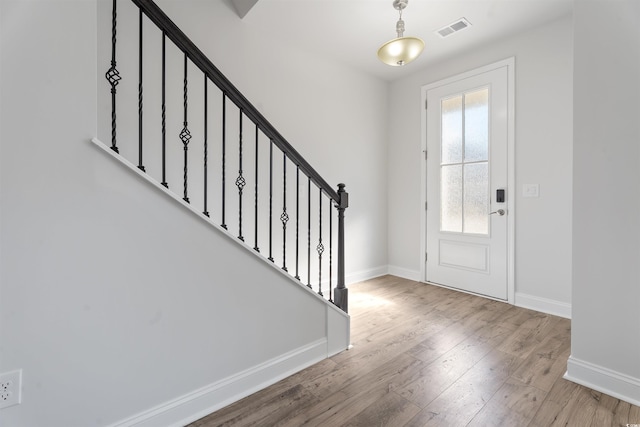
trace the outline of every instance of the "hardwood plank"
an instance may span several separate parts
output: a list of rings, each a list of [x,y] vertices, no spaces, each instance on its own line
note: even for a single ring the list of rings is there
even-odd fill
[[[404,378],[412,378],[418,375],[424,364],[424,363],[406,354],[400,354],[400,355],[375,369],[369,370],[356,370],[357,368],[342,369],[342,365],[326,376],[321,377],[311,382],[306,385],[307,389],[316,395],[322,398],[339,390],[345,392],[350,395],[366,392],[371,389],[380,388],[388,388],[392,380],[396,380]]]
[[[451,322],[436,311],[417,314],[406,313],[393,321],[386,320],[382,325],[374,321],[368,325],[368,330],[355,335],[351,340],[355,348],[365,343],[384,342],[401,333],[408,336],[412,336],[429,334],[441,329]],[[339,356],[336,360],[340,360]]]
[[[624,401],[619,400],[617,405],[614,411],[613,421],[612,426],[625,426],[628,424],[640,424],[640,407],[636,406]]]
[[[502,343],[499,348],[502,351],[506,352],[526,358],[547,335],[552,330],[558,321],[557,317],[541,313],[535,313],[522,323],[511,336]]]
[[[593,427],[604,426],[613,426],[614,424],[615,411],[620,402],[620,400],[610,396],[603,394],[600,396],[599,403],[595,410],[595,412],[590,425]]]
[[[463,341],[424,368],[417,379],[405,385],[396,385],[396,392],[408,400],[424,408],[455,382],[480,360],[486,356],[492,349],[487,343],[478,337],[472,336]]]
[[[574,383],[558,378],[544,400],[541,406],[529,424],[530,427],[547,427],[555,423],[561,413],[568,404],[573,401],[580,386]]]
[[[326,411],[321,413],[314,417],[305,421],[301,426],[308,426],[312,427],[319,426],[339,426],[343,424],[348,420],[362,411],[370,405],[379,400],[389,393],[388,388],[383,386],[374,389],[370,389],[368,392],[350,396],[346,393],[347,399],[340,402]]]
[[[304,410],[297,413],[291,413],[286,417],[280,420],[274,425],[278,425],[280,427],[295,427],[312,425],[316,423],[316,419],[321,419],[322,416],[329,413],[344,413],[344,403],[350,398],[345,392],[338,392],[330,395],[325,399],[320,400],[317,404],[308,406]]]
[[[422,316],[411,316],[401,322],[396,322],[397,327],[373,333],[364,340],[357,341],[351,350],[334,356],[333,360],[339,365],[336,369],[345,369],[357,374],[351,367],[358,366],[358,370],[371,370],[395,357],[399,354],[405,352],[441,329],[447,325],[448,321],[437,321],[428,314]]]
[[[535,426],[587,426],[591,425],[592,420],[601,399],[602,394],[566,380],[559,378],[554,385],[530,425]]]
[[[382,398],[376,401],[342,425],[348,427],[394,426],[403,425],[415,415],[421,409],[395,393],[388,393]]]
[[[559,415],[553,423],[552,426],[583,426],[590,425],[591,423],[600,399],[601,393],[582,387],[578,387],[576,390],[575,397],[559,414]]]
[[[407,353],[420,360],[427,362],[431,362],[442,356],[443,354],[452,349],[468,337],[461,334],[451,333],[449,328],[447,328],[421,342],[407,351]]]
[[[365,375],[356,378],[348,383],[344,384],[340,390],[350,394],[355,394],[365,392],[370,389],[381,387],[385,387],[389,390],[393,390],[395,385],[399,383],[405,383],[418,376],[425,365],[425,363],[404,353]]]
[[[525,384],[515,379],[509,379],[504,384],[478,413],[468,425],[468,427],[511,426],[526,426],[532,419],[542,403],[546,393],[543,391]]]
[[[428,405],[407,424],[407,426],[466,426],[503,385],[506,380],[521,362],[521,358],[494,350],[477,363]]]
[[[288,412],[298,410],[312,402],[316,397],[306,390],[300,385],[287,389],[275,396],[270,393],[265,393],[261,396],[256,398],[255,396],[246,398],[229,407],[201,419],[192,424],[193,427],[225,426],[246,425],[254,425],[258,424],[269,425],[268,419],[277,419],[285,416]]]
[[[506,303],[492,300],[478,300],[477,303],[470,307],[469,313],[460,320],[461,324],[467,327],[471,327],[478,324],[485,325],[489,324],[494,325],[499,324],[505,327],[511,326],[510,330],[515,330],[516,326],[504,321],[504,320],[512,307]]]
[[[556,380],[566,372],[566,365],[570,352],[570,334],[566,331],[561,331],[550,335],[544,338],[542,342],[532,351],[520,368],[513,376],[528,385],[536,387],[545,391],[550,391]]]

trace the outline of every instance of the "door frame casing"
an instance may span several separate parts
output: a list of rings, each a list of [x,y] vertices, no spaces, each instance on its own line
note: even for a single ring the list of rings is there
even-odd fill
[[[428,84],[421,86],[421,104],[422,108],[421,117],[421,207],[420,223],[421,229],[421,258],[420,281],[426,282],[426,261],[425,257],[427,237],[426,217],[427,187],[427,159],[425,155],[427,148],[427,108],[433,108],[427,105],[427,91],[446,85],[507,66],[507,110],[508,114],[507,123],[507,181],[508,185],[507,192],[507,283],[507,301],[510,305],[515,303],[515,201],[516,190],[515,179],[515,56],[506,59]]]

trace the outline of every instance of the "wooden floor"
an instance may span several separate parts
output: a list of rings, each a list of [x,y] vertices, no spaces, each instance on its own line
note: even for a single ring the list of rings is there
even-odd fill
[[[321,362],[236,403],[193,423],[191,427],[237,426],[545,426],[606,427],[640,423],[640,408],[562,379],[570,351],[570,321],[565,319],[458,292],[389,276],[352,285],[349,292],[353,348]]]

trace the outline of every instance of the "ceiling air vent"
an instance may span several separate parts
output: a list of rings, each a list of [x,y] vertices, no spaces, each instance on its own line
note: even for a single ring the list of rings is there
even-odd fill
[[[472,24],[464,18],[461,18],[456,21],[436,31],[436,32],[442,39],[464,29],[468,28]]]

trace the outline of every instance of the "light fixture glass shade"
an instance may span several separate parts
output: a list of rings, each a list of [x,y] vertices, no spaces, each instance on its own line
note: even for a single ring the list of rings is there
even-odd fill
[[[386,64],[393,66],[403,66],[413,61],[420,55],[424,48],[424,42],[420,38],[414,37],[398,37],[387,42],[380,47],[377,53],[379,59]]]

